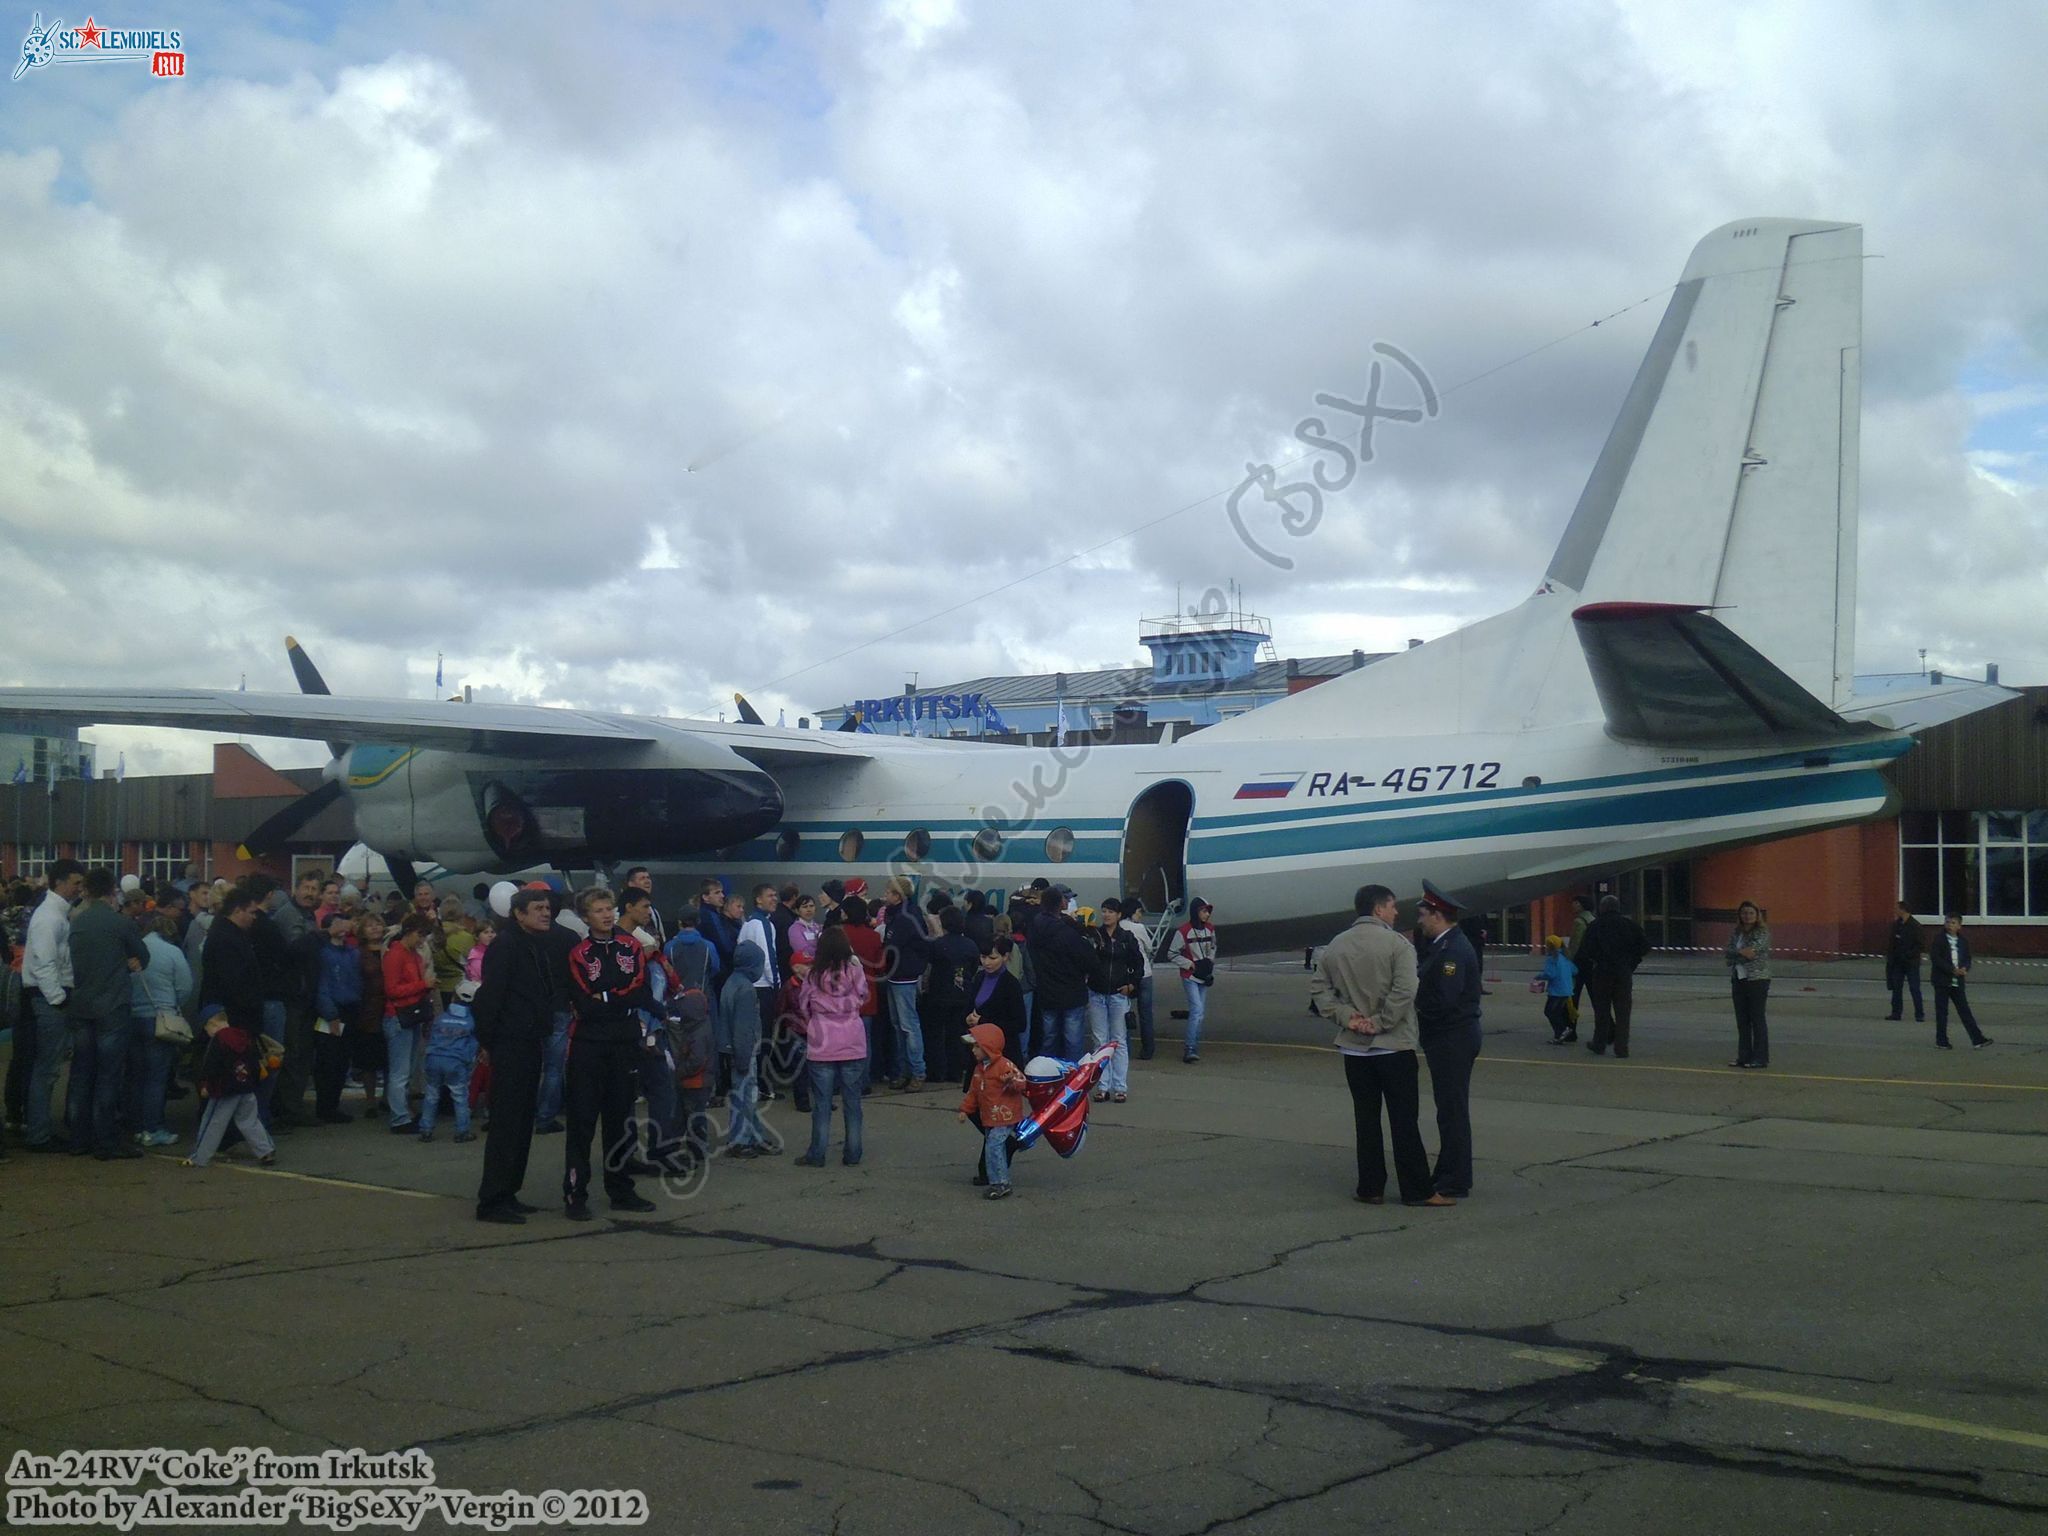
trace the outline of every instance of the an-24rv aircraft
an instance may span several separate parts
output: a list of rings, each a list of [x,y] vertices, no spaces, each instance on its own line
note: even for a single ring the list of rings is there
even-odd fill
[[[1695,247],[1540,586],[1515,609],[1173,743],[1052,749],[674,720],[546,707],[335,698],[294,646],[303,696],[196,690],[0,690],[0,716],[328,739],[327,782],[250,840],[279,840],[338,794],[350,800],[360,838],[394,864],[509,872],[541,864],[580,869],[623,860],[805,883],[888,864],[935,880],[1006,888],[1043,874],[1087,894],[1141,888],[1156,909],[1195,891],[1216,905],[1237,948],[1319,941],[1349,920],[1352,891],[1367,878],[1413,893],[1424,876],[1484,907],[1557,890],[1588,874],[1870,818],[1888,806],[1883,766],[1912,746],[1908,731],[2005,696],[1994,689],[1853,697],[1862,250],[1857,225],[1757,218],[1718,228]]]

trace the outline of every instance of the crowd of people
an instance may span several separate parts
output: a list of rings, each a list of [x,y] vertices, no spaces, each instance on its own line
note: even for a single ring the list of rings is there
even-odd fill
[[[518,1223],[539,1209],[522,1199],[533,1135],[565,1134],[563,1208],[572,1220],[588,1219],[594,1177],[615,1212],[651,1209],[634,1179],[690,1173],[711,1155],[741,1161],[780,1155],[782,1146],[761,1115],[761,1104],[786,1092],[811,1127],[798,1167],[825,1166],[836,1106],[842,1120],[841,1163],[856,1167],[865,1153],[863,1099],[880,1090],[912,1095],[948,1082],[962,1089],[961,1114],[983,1128],[1016,1123],[998,1107],[1036,1054],[1071,1060],[1088,1047],[1111,1047],[1095,1098],[1120,1104],[1130,1097],[1129,1061],[1155,1055],[1155,969],[1172,964],[1191,1003],[1182,1061],[1198,1063],[1203,997],[1214,981],[1215,937],[1210,906],[1197,900],[1157,957],[1137,897],[1107,896],[1091,911],[1075,907],[1073,892],[1040,879],[996,909],[981,891],[932,890],[920,908],[911,881],[891,878],[875,896],[863,878],[826,881],[818,892],[764,882],[743,893],[708,878],[666,925],[655,909],[648,872],[633,869],[618,892],[593,886],[572,902],[542,882],[509,896],[510,924],[481,960],[474,1026],[489,1059],[491,1132],[477,1202],[479,1220]],[[975,1180],[994,1199],[1009,1194],[1006,1157],[986,1153]],[[606,1154],[594,1171],[593,1142]]]
[[[40,889],[18,882],[0,919],[0,942],[18,968],[19,989],[4,1103],[28,1150],[126,1159],[179,1140],[165,1125],[166,1105],[196,1088],[204,1101],[188,1161],[203,1167],[230,1139],[247,1141],[262,1159],[275,1158],[274,1132],[355,1119],[340,1102],[352,1071],[372,1105],[381,1089],[391,1129],[431,1137],[436,1097],[416,1126],[407,1085],[428,1082],[451,1055],[474,983],[474,954],[493,937],[491,918],[427,886],[374,903],[337,878],[307,875],[290,890],[266,874],[208,883],[192,868],[184,879],[158,883],[65,860],[50,865]],[[467,1102],[457,1099],[457,1139],[467,1139]],[[69,1079],[60,1113],[54,1087],[69,1063]]]
[[[534,1137],[564,1135],[563,1209],[587,1220],[594,1179],[615,1211],[649,1210],[633,1179],[690,1172],[715,1155],[742,1161],[781,1153],[759,1106],[786,1093],[813,1121],[801,1167],[825,1164],[835,1103],[843,1116],[842,1163],[863,1157],[862,1099],[880,1090],[911,1094],[948,1082],[962,1090],[962,1113],[984,1127],[1010,1123],[1000,1105],[1034,1054],[1072,1060],[1092,1045],[1112,1047],[1095,1098],[1120,1104],[1131,1096],[1130,1060],[1156,1054],[1155,977],[1170,967],[1187,1002],[1182,1061],[1197,1064],[1217,950],[1212,909],[1200,901],[1171,933],[1148,933],[1138,898],[1113,895],[1082,909],[1071,890],[1040,880],[993,906],[984,892],[932,890],[920,907],[910,881],[892,878],[873,896],[862,878],[728,892],[715,878],[664,922],[646,868],[629,869],[618,891],[535,882],[491,909],[430,885],[372,900],[338,877],[307,875],[288,889],[268,875],[155,883],[57,860],[39,890],[18,884],[0,921],[0,946],[18,938],[20,991],[5,1107],[29,1150],[127,1158],[180,1140],[165,1125],[167,1104],[196,1090],[202,1101],[186,1162],[201,1167],[238,1141],[263,1163],[275,1160],[277,1133],[362,1120],[426,1143],[449,1117],[456,1143],[489,1126],[476,1207],[480,1220],[517,1223],[537,1209],[520,1199]],[[975,1176],[994,1199],[1010,1191],[1000,1147]],[[55,1086],[70,1064],[61,1110]]]
[[[835,1106],[842,1117],[841,1163],[862,1162],[865,1097],[954,1083],[985,1144],[975,1180],[994,1199],[1010,1193],[1008,1145],[1033,1057],[1070,1061],[1107,1046],[1094,1098],[1128,1102],[1132,1062],[1156,1054],[1155,981],[1170,966],[1185,1004],[1182,1063],[1198,1064],[1217,956],[1213,908],[1198,899],[1171,930],[1148,930],[1138,897],[1109,895],[1091,909],[1043,878],[993,905],[984,891],[930,890],[921,906],[911,881],[827,880],[817,892],[763,883],[744,893],[711,878],[665,922],[646,868],[629,869],[618,891],[536,882],[489,908],[422,883],[374,901],[334,876],[305,875],[289,889],[270,876],[154,883],[65,860],[50,865],[40,889],[18,881],[0,918],[0,948],[18,979],[4,1108],[27,1150],[123,1159],[177,1144],[166,1106],[196,1090],[202,1101],[186,1162],[202,1167],[235,1141],[270,1163],[279,1131],[364,1120],[430,1144],[447,1116],[458,1144],[489,1128],[476,1204],[478,1219],[516,1224],[538,1209],[521,1199],[534,1137],[564,1135],[562,1205],[570,1219],[588,1220],[594,1179],[615,1211],[651,1211],[634,1179],[695,1173],[713,1156],[744,1161],[782,1153],[760,1107],[786,1093],[811,1125],[800,1167],[825,1166]],[[1481,965],[1452,898],[1426,885],[1413,937],[1395,933],[1396,894],[1376,884],[1357,892],[1357,920],[1314,961],[1310,1008],[1334,1022],[1356,1116],[1359,1199],[1385,1199],[1384,1107],[1402,1201],[1441,1208],[1472,1192],[1469,1083],[1481,1043]],[[1633,977],[1651,945],[1610,895],[1582,902],[1571,935],[1547,939],[1537,990],[1555,1044],[1577,1041],[1581,997],[1591,995],[1594,1053],[1630,1056]],[[1931,957],[1938,1046],[1954,1010],[1976,1047],[1989,1046],[1969,1006],[1970,947],[1955,914],[1930,944],[1901,903],[1886,955],[1894,1021],[1908,989],[1921,1019],[1920,961]],[[1759,905],[1744,901],[1725,947],[1741,1068],[1768,1068],[1771,936]],[[1440,1148],[1432,1166],[1420,1137],[1418,1053],[1428,1059]]]

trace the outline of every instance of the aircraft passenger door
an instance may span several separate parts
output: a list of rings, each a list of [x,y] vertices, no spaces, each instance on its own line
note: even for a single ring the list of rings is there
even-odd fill
[[[1127,814],[1120,862],[1121,892],[1138,894],[1155,919],[1187,901],[1187,848],[1194,803],[1193,791],[1184,781],[1168,780],[1151,785],[1136,798]]]

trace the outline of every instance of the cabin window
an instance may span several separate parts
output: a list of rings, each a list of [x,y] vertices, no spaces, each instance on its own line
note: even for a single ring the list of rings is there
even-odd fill
[[[1045,855],[1052,863],[1065,863],[1072,854],[1074,843],[1074,834],[1070,828],[1062,826],[1056,828],[1049,832],[1045,840]]]
[[[983,827],[976,833],[972,843],[972,850],[976,858],[983,862],[993,862],[999,858],[1003,844],[1002,833],[992,825]]]
[[[794,860],[801,843],[801,835],[793,829],[783,828],[776,838],[775,849],[778,858],[785,861]]]
[[[854,862],[861,856],[864,840],[862,833],[856,829],[850,829],[842,833],[838,843],[839,856],[843,862]]]
[[[922,861],[929,855],[931,840],[929,830],[922,828],[913,828],[906,835],[903,844],[905,855],[913,861]]]

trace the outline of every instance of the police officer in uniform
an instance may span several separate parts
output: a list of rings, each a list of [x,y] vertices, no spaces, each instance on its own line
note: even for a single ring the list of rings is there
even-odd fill
[[[1437,1194],[1458,1200],[1469,1196],[1473,1187],[1472,1148],[1469,1096],[1471,1073],[1481,1048],[1481,974],[1476,953],[1456,922],[1461,905],[1426,880],[1417,922],[1422,943],[1418,964],[1416,1010],[1421,1047],[1428,1062],[1440,1142],[1432,1183]]]

